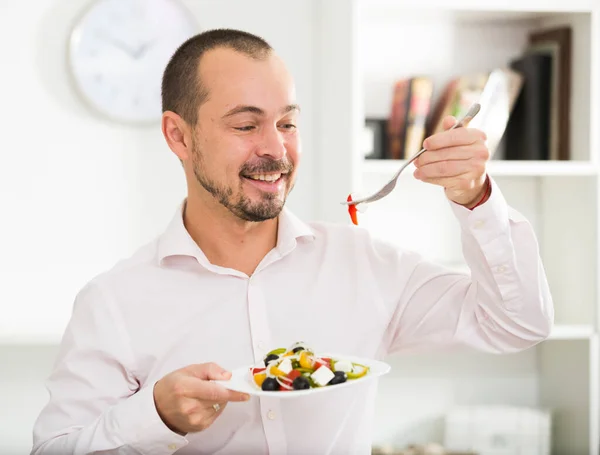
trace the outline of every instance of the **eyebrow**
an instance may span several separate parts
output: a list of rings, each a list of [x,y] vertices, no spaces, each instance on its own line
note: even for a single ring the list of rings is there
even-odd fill
[[[230,117],[242,113],[253,113],[261,116],[265,116],[265,111],[257,106],[245,105],[238,105],[232,109],[227,112],[223,117],[224,118]],[[281,111],[282,114],[286,114],[293,111],[300,111],[300,107],[296,104],[292,104],[283,108]]]

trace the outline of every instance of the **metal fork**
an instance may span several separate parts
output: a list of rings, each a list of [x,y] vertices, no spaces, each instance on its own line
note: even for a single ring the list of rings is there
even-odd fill
[[[390,194],[395,187],[398,178],[405,168],[418,158],[422,154],[427,150],[423,148],[407,161],[402,166],[390,181],[377,192],[370,196],[352,201],[343,201],[342,204],[349,205],[355,205],[361,203],[377,201]],[[463,118],[449,129],[453,129],[467,125],[477,114],[480,111],[481,105],[475,102],[470,108]]]

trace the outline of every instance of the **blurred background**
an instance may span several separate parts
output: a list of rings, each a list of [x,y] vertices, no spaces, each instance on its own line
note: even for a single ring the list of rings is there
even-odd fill
[[[394,370],[381,380],[376,411],[374,454],[599,455],[598,234],[600,8],[596,0],[453,0],[301,0],[290,5],[273,0],[27,0],[0,0],[0,78],[2,141],[0,161],[0,453],[29,454],[33,422],[47,398],[43,382],[50,371],[77,291],[90,279],[162,232],[186,192],[180,164],[167,147],[160,131],[160,76],[171,52],[191,34],[217,27],[240,28],[265,37],[286,61],[297,83],[304,154],[299,181],[288,204],[302,219],[351,223],[341,204],[349,192],[367,193],[380,187],[433,131],[445,114],[459,115],[474,101],[480,101],[484,109],[471,125],[486,130],[493,156],[489,169],[510,204],[529,218],[537,233],[556,308],[556,327],[550,339],[523,353],[501,356],[470,352],[399,355],[389,360]],[[359,223],[377,235],[455,269],[466,270],[460,246],[460,231],[439,188],[414,181],[409,168],[393,194],[359,215]]]

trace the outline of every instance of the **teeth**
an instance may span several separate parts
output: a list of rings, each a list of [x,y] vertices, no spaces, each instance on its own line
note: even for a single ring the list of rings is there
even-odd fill
[[[263,174],[257,175],[251,175],[248,177],[254,180],[259,180],[273,182],[277,180],[281,177],[281,173],[277,174],[261,175]]]

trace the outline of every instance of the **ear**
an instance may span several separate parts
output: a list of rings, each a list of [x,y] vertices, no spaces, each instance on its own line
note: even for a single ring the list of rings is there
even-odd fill
[[[189,125],[177,114],[171,111],[165,111],[162,116],[161,127],[163,135],[169,147],[178,158],[183,162],[187,160],[191,157],[192,149],[192,141],[191,137],[192,131]]]

